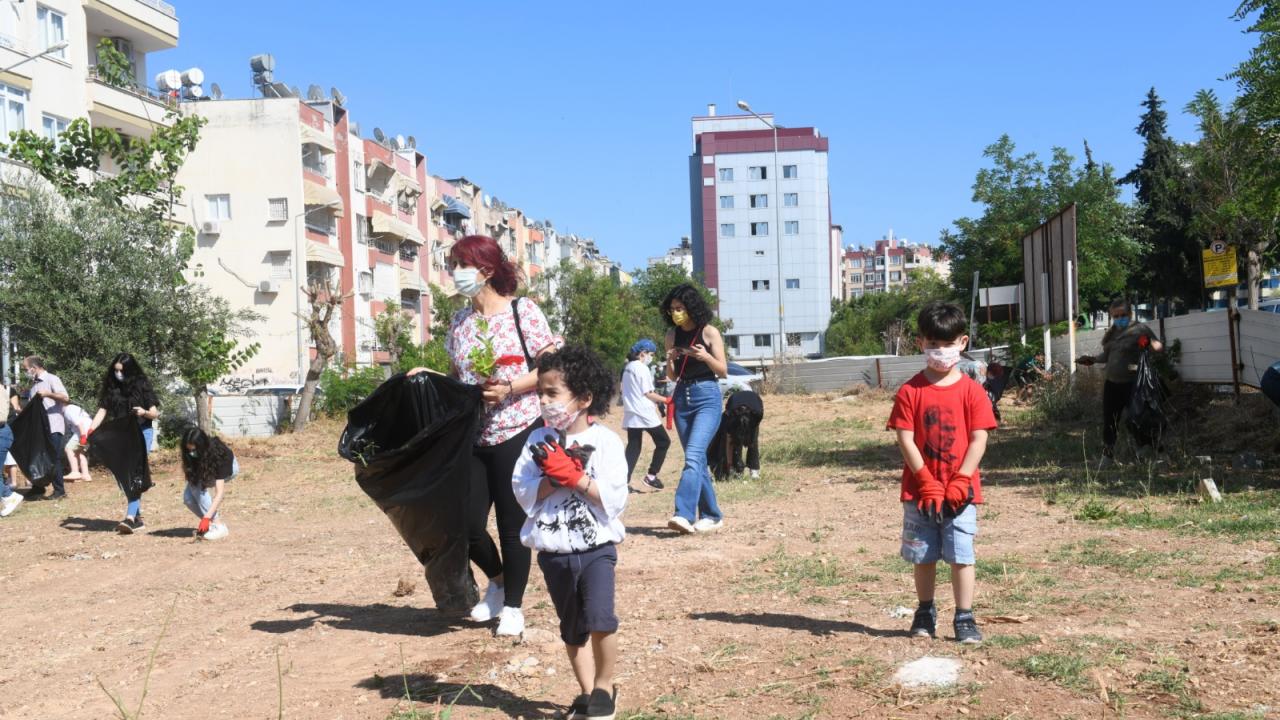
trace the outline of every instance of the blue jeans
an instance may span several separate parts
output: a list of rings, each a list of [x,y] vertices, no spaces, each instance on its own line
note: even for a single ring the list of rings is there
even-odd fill
[[[153,426],[142,430],[147,453],[151,453],[154,449],[155,445],[154,444],[155,430]]]
[[[717,503],[713,483],[707,467],[707,448],[718,429],[722,413],[722,398],[718,383],[712,379],[679,384],[675,390],[675,425],[685,453],[684,467],[675,496],[675,513],[691,522],[701,517],[720,520],[722,515]]]
[[[13,442],[13,436],[12,431],[7,425],[0,428],[0,462],[3,462]],[[13,488],[0,478],[0,498],[7,497],[13,493]]]

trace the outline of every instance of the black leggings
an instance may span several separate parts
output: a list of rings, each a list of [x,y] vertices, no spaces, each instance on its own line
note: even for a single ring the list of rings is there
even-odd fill
[[[495,446],[478,446],[474,448],[469,496],[469,557],[489,578],[504,575],[504,606],[520,608],[530,573],[531,551],[521,543],[519,534],[527,515],[515,499],[512,484],[514,468],[532,431],[543,425],[540,419],[514,437]],[[491,505],[495,510],[501,553],[486,529]]]
[[[628,440],[625,453],[628,469],[628,483],[641,453],[644,434],[648,433],[656,445],[648,471],[649,475],[656,476],[660,470],[671,443],[669,436],[662,424],[651,428],[627,428]]]

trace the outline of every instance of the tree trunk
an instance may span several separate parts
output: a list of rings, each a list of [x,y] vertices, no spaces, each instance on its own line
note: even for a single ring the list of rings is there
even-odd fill
[[[305,380],[293,426],[293,432],[300,432],[304,430],[311,418],[315,394],[321,374],[327,361],[318,353],[311,361]]]
[[[201,388],[195,395],[195,401],[197,422],[197,426],[206,433],[210,433],[213,431],[212,422],[212,416],[210,406],[210,396],[208,395],[207,388]]]
[[[1248,307],[1252,310],[1258,310],[1260,299],[1260,282],[1261,268],[1260,255],[1257,249],[1251,247],[1247,252],[1246,258],[1248,295]]]

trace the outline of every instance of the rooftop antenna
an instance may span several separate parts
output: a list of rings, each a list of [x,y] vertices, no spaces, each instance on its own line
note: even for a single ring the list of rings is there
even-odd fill
[[[307,95],[308,100],[312,102],[323,102],[325,98],[323,91],[320,86],[313,84],[308,86]]]
[[[409,135],[407,139],[407,147],[410,148],[416,149],[417,143],[416,139],[413,135]]]
[[[394,139],[394,146],[396,150],[400,150],[406,148],[406,140],[403,135],[397,134]]]

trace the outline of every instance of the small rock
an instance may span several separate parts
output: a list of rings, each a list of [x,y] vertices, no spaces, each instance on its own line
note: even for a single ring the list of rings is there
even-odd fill
[[[397,586],[393,593],[393,597],[405,597],[413,594],[416,590],[416,583],[405,578],[400,578]]]
[[[948,687],[957,684],[961,664],[957,659],[950,658],[925,656],[919,659],[906,663],[899,668],[894,676],[894,681],[905,688]]]
[[[913,610],[904,606],[898,606],[888,610],[887,613],[891,618],[899,619],[913,616]]]
[[[111,559],[117,557],[120,553],[113,551],[106,551],[101,554],[101,558],[105,560]]]
[[[557,635],[549,630],[538,628],[526,628],[518,640],[518,644],[533,645],[541,645],[558,643],[559,639]]]

